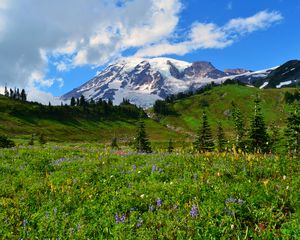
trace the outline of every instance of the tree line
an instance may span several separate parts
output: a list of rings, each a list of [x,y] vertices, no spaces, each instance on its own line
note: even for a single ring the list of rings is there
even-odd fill
[[[250,120],[250,126],[248,130],[245,128],[246,122],[239,108],[232,102],[232,119],[234,123],[234,138],[233,145],[230,147],[226,138],[221,122],[218,122],[216,138],[214,137],[209,123],[206,111],[204,109],[202,116],[202,121],[196,134],[196,138],[193,144],[193,149],[198,152],[207,152],[216,151],[223,152],[233,148],[236,150],[240,150],[244,152],[265,153],[275,152],[279,146],[280,136],[278,127],[274,125],[271,128],[271,132],[269,133],[263,116],[258,95],[254,101],[254,107],[251,119]],[[295,104],[294,109],[290,114],[286,121],[287,125],[284,131],[285,142],[285,146],[288,152],[293,155],[299,155],[300,151],[300,104]],[[135,149],[139,152],[152,152],[148,137],[145,131],[144,121],[140,120],[135,141]],[[173,151],[172,141],[170,139],[168,147],[169,152]]]
[[[5,96],[12,99],[24,101],[27,101],[27,95],[25,91],[25,89],[20,90],[19,88],[13,88],[15,89],[10,88],[9,91],[7,87],[5,84],[4,95]]]

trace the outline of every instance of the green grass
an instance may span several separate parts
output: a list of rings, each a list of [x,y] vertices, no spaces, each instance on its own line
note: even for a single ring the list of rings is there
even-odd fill
[[[51,144],[42,148],[37,146],[0,150],[0,236],[4,239],[208,239],[300,239],[300,233],[300,204],[299,200],[300,176],[299,160],[270,155],[244,155],[235,153],[194,155],[179,152],[172,154],[161,153],[145,155],[132,153],[127,148],[113,153],[99,145],[82,144],[78,145],[74,144],[56,145]],[[115,219],[116,213],[118,217],[124,216],[124,221],[118,224]],[[198,214],[191,216],[193,206],[198,209]],[[159,207],[157,202],[160,198],[162,203]]]
[[[254,102],[256,95],[260,96],[262,110],[266,123],[270,126],[272,122],[275,122],[278,126],[283,127],[290,108],[284,101],[284,93],[287,91],[291,91],[291,89],[265,89],[261,90],[256,88],[237,85],[223,85],[214,88],[206,92],[183,99],[175,101],[172,105],[175,110],[179,115],[177,116],[167,116],[162,118],[160,122],[165,125],[171,125],[180,132],[186,132],[193,133],[197,130],[201,123],[203,109],[207,111],[208,119],[214,131],[216,130],[218,121],[221,121],[227,135],[231,136],[233,131],[233,122],[230,116],[230,111],[232,108],[232,102],[234,102],[240,109],[245,118],[248,122],[252,115]],[[205,108],[201,106],[201,102],[207,101],[209,106]]]
[[[116,116],[112,118],[106,118],[98,119],[80,116],[80,113],[74,116],[70,117],[57,116],[52,114],[46,115],[39,114],[35,109],[38,108],[38,104],[26,103],[6,98],[0,95],[0,134],[5,134],[17,141],[24,144],[30,140],[32,134],[37,134],[44,133],[46,138],[49,141],[62,142],[94,142],[109,143],[113,137],[117,137],[119,142],[120,141],[124,143],[132,141],[135,135],[137,119]],[[149,137],[155,141],[164,141],[165,139],[174,138],[177,134],[153,120],[145,119],[147,132],[149,132]],[[14,114],[15,111],[23,113],[21,114]]]
[[[249,127],[249,120],[252,115],[253,101],[257,93],[262,101],[262,112],[269,127],[273,121],[282,129],[286,125],[285,121],[290,107],[284,102],[284,92],[294,90],[288,89],[265,89],[261,90],[256,88],[236,85],[222,85],[204,93],[176,101],[172,105],[178,114],[161,118],[158,122],[151,119],[146,120],[146,129],[151,141],[157,144],[165,144],[171,138],[175,141],[183,143],[194,141],[195,134],[201,123],[203,108],[200,103],[205,101],[210,105],[206,108],[208,119],[215,135],[218,121],[222,122],[227,138],[233,138],[233,122],[230,116],[231,103],[234,102],[241,110],[247,121],[245,127]],[[113,116],[106,118],[83,117],[79,111],[76,116],[68,117],[36,114],[39,105],[16,101],[0,96],[0,134],[5,134],[19,142],[25,144],[30,138],[32,133],[38,134],[42,132],[44,133],[48,141],[73,142],[94,142],[109,143],[113,137],[117,137],[119,141],[124,143],[132,141],[135,135],[136,127],[136,119],[128,117]]]

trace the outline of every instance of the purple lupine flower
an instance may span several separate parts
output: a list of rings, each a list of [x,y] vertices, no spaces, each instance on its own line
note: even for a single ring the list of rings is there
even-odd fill
[[[122,224],[125,223],[126,217],[126,215],[125,214],[119,215],[120,214],[115,214],[115,219],[117,224],[122,223]]]
[[[157,199],[156,203],[157,207],[161,207],[162,203],[162,200],[161,199]]]
[[[143,218],[142,220],[141,216],[138,220],[136,227],[138,228],[142,226],[143,222]]]
[[[149,211],[153,212],[155,209],[153,205],[150,205],[149,207]]]
[[[81,228],[81,224],[79,222],[77,225],[77,231],[80,232]]]
[[[193,204],[192,208],[190,212],[190,214],[193,218],[198,216],[199,214],[198,208],[197,208],[196,204]]]
[[[126,217],[125,213],[124,215],[123,213],[120,218],[121,223],[125,223]]]
[[[117,224],[120,223],[120,219],[118,214],[117,215],[116,213],[114,217]]]
[[[28,222],[25,218],[22,222],[22,223],[25,228],[28,224]]]
[[[136,165],[133,165],[132,168],[133,171],[136,171],[137,167]]]
[[[229,216],[234,216],[234,212],[230,210],[232,209],[225,207],[224,209],[224,213],[228,215]]]
[[[236,199],[235,199],[230,196],[231,197],[225,200],[225,204],[232,203],[234,203],[238,200]]]

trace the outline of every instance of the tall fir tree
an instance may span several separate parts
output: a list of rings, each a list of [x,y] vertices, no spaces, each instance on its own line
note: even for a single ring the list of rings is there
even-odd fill
[[[287,148],[290,154],[297,156],[299,156],[300,154],[300,104],[298,103],[296,103],[293,110],[287,119],[287,126],[285,130],[285,134],[287,141]]]
[[[137,134],[135,139],[134,146],[137,152],[140,152],[151,153],[152,151],[149,140],[148,139],[145,129],[145,124],[141,116],[138,124]]]
[[[10,98],[14,98],[14,92],[10,87],[9,96]]]
[[[207,118],[206,112],[204,111],[202,115],[202,124],[199,130],[198,131],[198,135],[195,142],[194,143],[194,147],[198,152],[213,151],[214,147],[214,143],[211,131]]]
[[[168,145],[168,153],[172,153],[174,150],[173,142],[172,139],[170,139]]]
[[[117,138],[115,137],[113,138],[112,139],[111,144],[111,148],[114,149],[118,149],[119,148],[117,142]]]
[[[244,139],[246,132],[246,130],[243,115],[238,107],[233,103],[232,104],[232,115],[234,124],[235,138],[235,144],[237,148],[243,149],[245,144],[245,139]]]
[[[20,95],[20,100],[22,101],[26,101],[27,99],[27,95],[24,89],[22,89]]]
[[[263,116],[261,110],[259,97],[257,96],[254,102],[254,112],[253,116],[251,120],[249,135],[250,143],[250,147],[252,151],[257,152],[257,151],[266,152],[269,150],[269,138]]]
[[[270,132],[269,141],[270,149],[273,153],[277,151],[280,146],[281,136],[279,129],[279,126],[274,122],[273,122],[270,127]]]
[[[46,144],[46,141],[45,136],[42,132],[39,136],[39,143],[42,145]]]
[[[218,122],[217,133],[217,147],[219,152],[223,152],[225,150],[226,146],[226,141],[227,143],[225,136],[223,128],[221,122]]]
[[[70,106],[74,107],[76,105],[76,101],[74,97],[72,97],[70,101]]]
[[[4,96],[9,97],[9,92],[7,88],[7,85],[5,85]]]

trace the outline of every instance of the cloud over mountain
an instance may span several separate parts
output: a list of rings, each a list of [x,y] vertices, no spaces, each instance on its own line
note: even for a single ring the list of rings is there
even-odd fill
[[[55,67],[57,72],[65,72],[82,65],[100,66],[122,56],[125,51],[134,49],[137,56],[159,56],[167,54],[183,55],[198,49],[217,48],[227,47],[242,36],[258,30],[267,28],[283,18],[280,12],[262,11],[249,18],[236,18],[229,21],[223,26],[219,26],[213,23],[194,22],[189,29],[183,29],[183,36],[174,43],[174,39],[177,32],[181,12],[184,7],[181,0],[133,0],[129,1],[119,0],[47,0],[43,1],[37,0],[0,0],[0,87],[6,83],[10,86],[27,87],[31,89],[43,87],[45,89],[55,84],[59,87],[63,84],[63,79],[47,77],[50,65]]]

